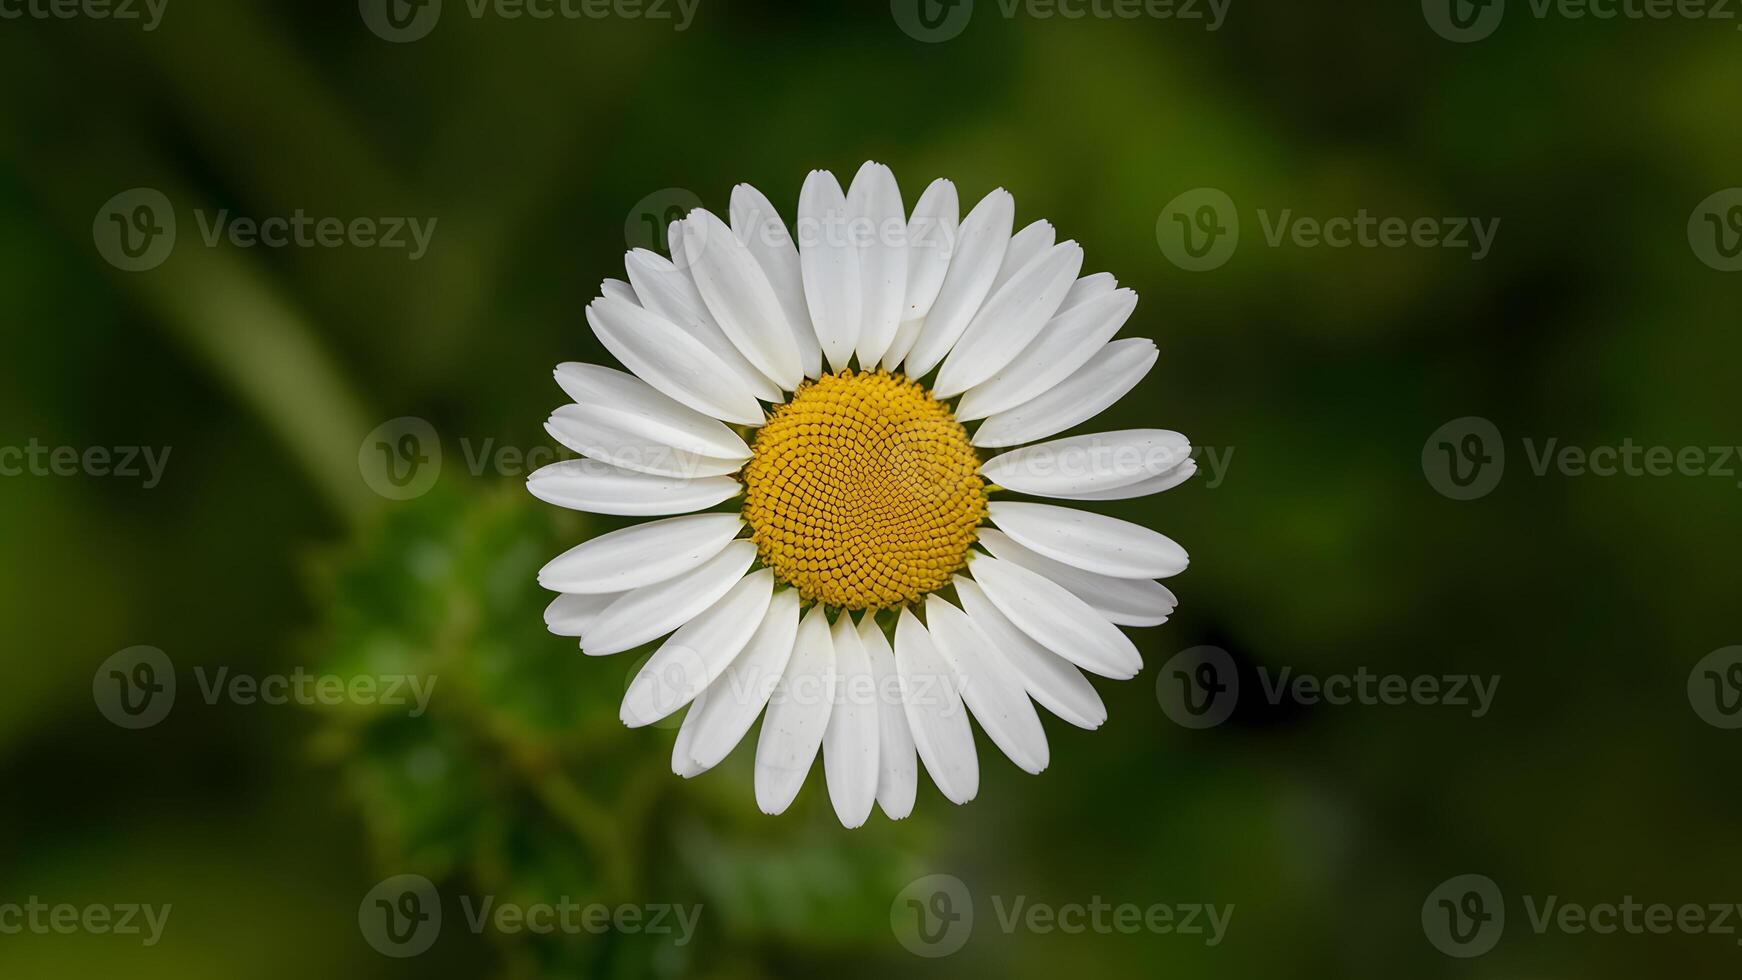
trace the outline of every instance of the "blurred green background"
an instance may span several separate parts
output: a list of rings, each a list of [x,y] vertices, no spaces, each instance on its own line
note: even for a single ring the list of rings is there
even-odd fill
[[[1437,36],[1416,3],[1234,3],[1218,31],[1180,19],[1045,18],[983,0],[959,36],[930,44],[904,33],[891,6],[702,0],[693,21],[475,18],[455,0],[426,38],[393,44],[371,32],[355,3],[170,1],[157,28],[89,17],[0,19],[0,307],[0,446],[170,447],[163,479],[1,476],[0,903],[171,903],[159,945],[119,936],[0,935],[0,976],[169,978],[913,975],[1580,977],[1734,977],[1742,955],[1734,936],[1536,934],[1522,901],[1742,902],[1735,733],[1701,720],[1686,688],[1695,662],[1738,639],[1738,479],[1535,476],[1522,441],[1708,447],[1737,443],[1738,276],[1712,269],[1689,244],[1689,212],[1742,179],[1742,40],[1733,21],[1541,18],[1517,0],[1492,36],[1462,45]],[[604,359],[580,314],[647,214],[692,198],[723,214],[732,184],[752,181],[790,214],[806,170],[829,167],[845,180],[865,158],[891,164],[910,204],[934,175],[955,179],[966,207],[997,185],[1016,194],[1019,225],[1044,216],[1143,299],[1125,335],[1155,337],[1164,355],[1150,378],[1094,427],[1168,426],[1230,457],[1222,477],[1104,510],[1161,528],[1193,553],[1173,622],[1133,633],[1149,668],[1131,683],[1098,683],[1112,717],[1092,734],[1048,720],[1052,768],[1023,776],[983,739],[980,798],[957,809],[924,780],[913,819],[841,831],[816,771],[787,815],[755,812],[749,741],[717,771],[686,783],[667,771],[673,729],[623,730],[615,712],[635,658],[589,659],[543,629],[537,567],[606,524],[531,502],[513,459],[471,465],[479,451],[543,447],[557,361]],[[429,674],[440,680],[430,712],[204,703],[195,670]],[[473,935],[459,897],[703,904],[697,937]],[[1251,696],[1259,668],[1297,672],[1501,675],[1495,708],[1274,704]],[[1260,222],[1290,213],[1500,219],[1491,255],[1451,249],[1271,246]],[[992,905],[1017,896],[1039,903],[1234,904],[1227,937],[1003,931]],[[427,256],[388,249],[206,246],[196,216],[436,218]],[[1202,732],[1177,726],[1157,704],[1157,669],[1200,643],[1230,650],[1248,688],[1230,722]],[[447,924],[430,953],[400,961],[375,952],[359,929],[358,906],[379,880],[423,874],[441,887]],[[1441,882],[1465,872],[1491,876],[1508,900],[1505,938],[1478,959],[1448,958],[1423,935],[1422,902]],[[948,959],[914,957],[891,932],[891,904],[907,882],[934,872],[961,878],[978,908],[971,940]],[[93,702],[93,675],[115,652],[144,643],[166,651],[182,688],[170,717],[140,732],[111,725]],[[1506,479],[1481,500],[1448,500],[1423,476],[1423,442],[1461,416],[1489,418],[1507,440]],[[1183,272],[1158,245],[1157,218],[1178,194],[1205,186],[1227,192],[1243,221],[1240,248],[1220,269]],[[435,427],[444,461],[433,491],[404,502],[373,493],[357,461],[370,429],[408,415]],[[180,232],[169,260],[143,273],[117,270],[95,245],[105,201],[142,186],[173,201]]]

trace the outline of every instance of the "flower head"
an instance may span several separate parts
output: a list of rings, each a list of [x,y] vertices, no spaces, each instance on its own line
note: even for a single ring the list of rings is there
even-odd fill
[[[528,479],[531,493],[558,505],[601,514],[659,518],[586,541],[544,567],[539,581],[560,594],[547,611],[548,626],[598,656],[665,639],[631,683],[620,714],[631,727],[653,723],[688,706],[674,748],[673,771],[688,778],[721,762],[762,715],[756,755],[755,795],[766,813],[786,809],[821,752],[831,801],[845,826],[862,825],[875,803],[896,820],[912,811],[921,763],[945,796],[960,804],[976,796],[979,772],[969,715],[1018,767],[1038,773],[1049,761],[1036,704],[1080,728],[1098,728],[1106,711],[1084,672],[1124,680],[1141,670],[1141,657],[1119,627],[1165,623],[1177,601],[1157,580],[1183,572],[1187,554],[1166,536],[1080,508],[1003,499],[1011,494],[1078,501],[1126,499],[1170,489],[1195,473],[1189,441],[1171,430],[1143,429],[1051,438],[1096,416],[1133,388],[1157,360],[1148,339],[1113,340],[1137,302],[1107,274],[1080,276],[1084,253],[1041,220],[1014,233],[1014,199],[996,189],[961,219],[954,184],[935,180],[908,213],[891,170],[867,162],[845,192],[827,171],[810,173],[800,196],[795,236],[765,197],[745,184],[733,191],[729,223],[699,209],[671,225],[671,258],[638,249],[626,257],[627,281],[606,280],[586,316],[597,337],[630,373],[586,363],[560,365],[556,380],[573,401],[554,412],[547,431],[582,457],[541,468]]]

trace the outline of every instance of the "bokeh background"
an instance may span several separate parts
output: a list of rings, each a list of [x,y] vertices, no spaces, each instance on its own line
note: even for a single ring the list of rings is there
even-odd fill
[[[1736,733],[1706,721],[1689,696],[1693,665],[1738,639],[1739,476],[1583,477],[1532,473],[1523,444],[1736,445],[1739,285],[1689,242],[1689,217],[1710,194],[1742,183],[1742,37],[1735,21],[1540,18],[1517,0],[1490,37],[1454,44],[1415,3],[1234,1],[1224,21],[1007,16],[990,0],[949,40],[916,40],[890,5],[701,0],[692,21],[474,18],[455,0],[426,38],[390,44],[348,3],[170,1],[158,28],[92,18],[0,20],[0,446],[169,447],[163,480],[21,474],[0,478],[0,902],[172,903],[161,943],[114,936],[0,935],[0,977],[272,978],[1070,974],[1203,977],[1733,977],[1742,958],[1735,936],[1536,934],[1522,901],[1742,902]],[[610,525],[531,502],[512,451],[544,447],[555,362],[603,357],[580,313],[650,215],[693,198],[723,213],[732,184],[749,180],[788,210],[811,167],[847,176],[866,158],[892,164],[910,204],[934,175],[954,178],[967,205],[998,185],[1143,296],[1125,335],[1156,338],[1160,365],[1100,426],[1170,426],[1229,456],[1222,477],[1105,510],[1167,531],[1194,555],[1171,623],[1135,634],[1149,668],[1134,682],[1099,684],[1112,717],[1093,734],[1048,720],[1053,766],[1029,778],[983,741],[979,800],[957,809],[924,782],[914,818],[844,832],[815,773],[786,816],[755,812],[749,741],[719,770],[687,783],[666,771],[673,730],[623,731],[615,711],[635,657],[591,659],[543,630],[535,571],[549,556]],[[473,935],[458,896],[703,904],[700,930],[685,947],[651,936]],[[430,712],[204,703],[195,671],[418,673],[440,678]],[[1226,938],[1004,932],[993,901],[1233,904]],[[1301,674],[1500,675],[1494,708],[1266,703],[1255,678],[1288,667]],[[195,215],[436,218],[426,256],[387,249],[206,246]],[[1265,214],[1499,219],[1491,255],[1450,248],[1306,248],[1264,240]],[[431,952],[405,961],[380,955],[359,930],[358,906],[381,879],[423,874],[441,887],[447,924]],[[1157,702],[1157,673],[1176,652],[1208,643],[1230,652],[1247,688],[1230,720],[1202,732],[1177,725]],[[1506,935],[1486,956],[1457,960],[1427,941],[1421,907],[1440,882],[1468,872],[1490,876],[1507,899]],[[139,732],[109,723],[93,701],[93,675],[115,652],[144,643],[172,658],[181,690],[171,715]],[[914,957],[891,930],[891,902],[926,874],[956,875],[977,903],[972,939],[947,959]],[[1244,234],[1225,266],[1191,273],[1168,261],[1156,220],[1178,194],[1204,186],[1236,202]],[[139,273],[106,262],[92,227],[115,194],[143,186],[173,201],[180,234],[167,262]],[[1450,500],[1423,472],[1429,434],[1466,415],[1491,420],[1508,450],[1504,480],[1479,500]],[[434,427],[444,463],[431,491],[401,502],[372,491],[358,460],[368,432],[405,416]]]

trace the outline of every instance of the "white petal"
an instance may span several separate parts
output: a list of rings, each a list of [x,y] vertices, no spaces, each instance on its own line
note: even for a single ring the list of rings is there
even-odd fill
[[[1170,538],[1144,526],[1115,518],[1072,508],[1036,503],[1000,501],[989,504],[989,520],[1021,545],[1060,562],[1110,577],[1132,579],[1166,578],[1183,572],[1189,563],[1186,551]]]
[[[689,271],[704,302],[727,337],[755,367],[786,390],[795,390],[804,375],[799,349],[776,294],[757,261],[722,220],[704,209],[693,211],[685,223],[684,252],[691,262]]]
[[[780,214],[767,197],[749,184],[739,184],[732,191],[730,213],[733,231],[761,267],[779,301],[799,352],[805,375],[811,378],[821,377],[821,351],[806,303],[802,269],[798,251]]]
[[[685,218],[680,218],[671,222],[668,226],[666,241],[669,247],[671,260],[678,269],[683,270],[687,273],[690,267],[689,257],[685,254],[683,241]]]
[[[692,714],[699,714],[691,747],[692,760],[705,769],[717,765],[737,746],[768,702],[791,657],[799,621],[800,595],[793,589],[776,590],[760,626],[738,657],[692,707]]]
[[[594,594],[590,595],[566,594],[557,596],[546,608],[544,615],[548,630],[555,635],[569,637],[578,637],[587,632],[603,610],[618,598],[618,594]]]
[[[1106,721],[1107,711],[1098,693],[1078,668],[1040,645],[1010,622],[990,601],[975,582],[959,576],[954,581],[957,593],[969,618],[994,648],[1002,653],[1021,677],[1023,685],[1036,702],[1064,721],[1081,728],[1094,730]]]
[[[559,407],[545,424],[545,429],[555,440],[573,451],[626,470],[658,476],[689,479],[729,475],[742,468],[744,460],[720,459],[678,449],[645,432],[634,417],[591,406],[573,404]]]
[[[901,682],[905,712],[918,756],[944,796],[959,805],[967,802],[978,794],[979,770],[971,728],[960,696],[956,672],[939,654],[928,631],[906,608],[899,613],[894,654]]]
[[[1165,623],[1179,604],[1171,590],[1152,580],[1114,578],[1064,564],[1023,547],[995,528],[982,527],[978,531],[978,543],[995,557],[1035,572],[1060,585],[1082,600],[1111,622],[1120,626],[1150,627]]]
[[[632,472],[589,459],[575,459],[549,464],[529,474],[527,488],[535,497],[558,506],[592,513],[622,516],[658,516],[690,513],[708,508],[736,496],[743,489],[736,479],[726,476],[687,480]]]
[[[976,431],[971,444],[980,447],[1003,447],[1022,444],[1056,434],[1095,417],[1122,398],[1146,376],[1159,356],[1154,342],[1144,338],[1133,338],[1108,344],[1086,364],[1056,386],[1024,404],[992,416]]]
[[[620,280],[612,279],[605,279],[601,286],[601,295],[614,297],[635,305],[641,305],[639,297],[631,285]]]
[[[848,191],[848,214],[858,237],[862,309],[861,322],[856,347],[860,364],[871,370],[886,353],[900,325],[906,297],[907,258],[906,213],[894,173],[885,165],[868,162],[862,166]]]
[[[960,421],[971,421],[1013,408],[1046,392],[1090,360],[1125,323],[1137,305],[1137,294],[1130,290],[1119,290],[1055,315],[1028,347],[995,375],[964,393],[955,414]]]
[[[673,745],[671,764],[674,773],[684,778],[691,778],[705,771],[704,767],[694,761],[692,751],[701,708],[707,695],[705,690],[702,695],[698,696],[685,716]]]
[[[835,658],[823,606],[819,603],[805,616],[798,627],[794,650],[779,684],[771,698],[761,728],[757,750],[754,783],[758,807],[766,814],[784,813],[801,788],[820,748],[832,707],[835,676]]]
[[[874,614],[868,612],[863,616],[858,629],[860,640],[869,660],[878,707],[879,750],[876,801],[889,819],[900,820],[911,814],[917,791],[917,757],[900,690],[900,679],[893,651]]]
[[[778,386],[752,364],[724,333],[698,291],[690,273],[658,254],[644,249],[635,249],[625,257],[625,267],[642,306],[678,326],[705,346],[733,371],[735,376],[762,401],[778,402],[783,400]]]
[[[899,369],[903,358],[922,332],[924,324],[924,319],[906,320],[900,325],[882,362],[882,368],[893,372]]]
[[[869,660],[849,613],[841,613],[830,634],[835,657],[835,703],[831,710],[823,742],[824,772],[834,810],[844,827],[851,829],[864,825],[874,804],[879,772],[879,710],[875,695],[875,684]]]
[[[691,453],[724,459],[748,459],[751,454],[744,440],[718,420],[680,404],[633,375],[600,365],[567,362],[556,369],[556,381],[576,403],[610,411],[629,417],[624,423],[660,442]]]
[[[1127,486],[1167,472],[1187,460],[1192,449],[1187,438],[1174,431],[1154,429],[1135,429],[1080,435],[1029,446],[993,457],[980,467],[983,475],[996,485],[1012,491],[1043,496],[1061,496],[1098,492]]]
[[[959,228],[959,203],[955,184],[941,177],[930,184],[916,204],[907,227],[908,257],[907,293],[901,317],[904,323],[923,320],[929,313],[939,293],[954,254]],[[891,346],[884,363],[899,364],[907,349]]]
[[[1068,310],[1084,302],[1112,293],[1118,286],[1118,280],[1110,273],[1102,272],[1080,278],[1072,287],[1061,306],[1060,312]]]
[[[946,276],[918,339],[906,359],[904,371],[910,377],[919,378],[928,374],[949,353],[989,295],[1008,246],[1014,218],[1014,199],[1000,187],[986,196],[969,214],[960,227],[955,249]]]
[[[587,310],[587,318],[600,342],[635,374],[666,395],[713,418],[746,425],[761,425],[765,417],[752,391],[739,383],[727,364],[675,324],[627,302],[606,297],[595,301]]]
[[[989,599],[1012,623],[1040,644],[1089,672],[1116,679],[1129,679],[1141,671],[1142,659],[1130,639],[1089,606],[1059,585],[1031,571],[997,559],[981,556],[970,562],[970,571]]]
[[[731,543],[717,555],[692,570],[661,582],[627,592],[606,608],[583,639],[583,650],[590,655],[607,655],[624,651],[648,642],[675,630],[710,607],[738,583],[755,557],[757,547],[747,539]]]
[[[938,398],[951,398],[992,377],[1023,352],[1053,317],[1084,261],[1081,247],[1073,241],[1059,244],[1020,269],[1005,286],[995,292],[971,322],[940,368],[933,390]]]
[[[1188,458],[1177,466],[1158,475],[1120,486],[1072,493],[1053,493],[1047,495],[1058,499],[1093,501],[1120,500],[1145,496],[1170,490],[1191,478],[1198,471],[1195,461]]]
[[[1037,220],[1014,234],[1011,239],[992,289],[993,295],[1020,270],[1053,248],[1056,242],[1056,231],[1049,221]]]
[[[540,585],[548,590],[576,593],[621,592],[663,581],[694,568],[721,552],[745,524],[739,515],[710,513],[685,516],[639,524],[599,536],[577,546],[546,564],[537,577]]]
[[[799,206],[798,241],[807,305],[822,351],[833,371],[846,369],[857,345],[863,307],[858,254],[849,234],[847,199],[835,177],[827,171],[811,171],[802,187]]]
[[[620,709],[620,718],[628,727],[641,727],[663,719],[691,702],[717,678],[736,657],[759,626],[769,605],[773,586],[773,571],[764,569],[744,577],[722,597],[677,630],[646,663],[630,685]]]
[[[961,693],[964,701],[989,737],[1021,769],[1035,775],[1045,769],[1051,757],[1043,728],[1016,670],[957,607],[933,593],[926,601],[927,625],[938,651],[962,679]]]

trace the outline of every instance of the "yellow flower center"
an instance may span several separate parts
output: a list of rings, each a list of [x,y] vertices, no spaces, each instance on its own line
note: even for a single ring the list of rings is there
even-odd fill
[[[757,435],[743,475],[747,490],[744,512],[763,562],[806,599],[854,610],[896,607],[943,587],[964,565],[978,525],[986,514],[986,492],[977,457],[966,432],[947,407],[916,382],[885,372],[856,374],[849,370],[803,384],[788,403],[778,407]]]

